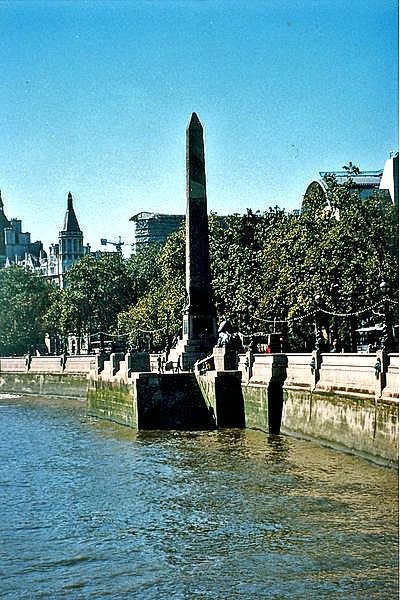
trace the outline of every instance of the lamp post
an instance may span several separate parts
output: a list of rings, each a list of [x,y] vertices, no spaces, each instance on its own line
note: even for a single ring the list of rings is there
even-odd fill
[[[337,283],[333,283],[330,287],[330,291],[331,297],[332,307],[336,313],[337,308],[339,292],[339,286]],[[331,341],[332,343],[333,339],[338,339],[338,320],[336,315],[337,314],[333,315],[333,335]]]
[[[394,347],[394,341],[392,328],[391,317],[389,306],[389,300],[387,294],[389,290],[389,284],[385,281],[380,282],[380,289],[383,295],[384,322],[384,326],[382,334],[382,348],[387,352],[393,351]]]
[[[165,319],[165,347],[167,354],[169,351],[169,321],[168,314],[166,314]]]
[[[136,343],[137,351],[140,351],[140,338],[139,325],[139,321],[137,320],[135,321],[136,329]]]
[[[250,335],[254,334],[253,333],[253,317],[252,317],[254,309],[253,305],[249,305],[248,307],[249,325]]]
[[[102,332],[99,333],[99,338],[100,354],[102,354],[102,356],[105,352],[105,346],[104,333]]]
[[[322,334],[321,333],[321,329],[319,317],[319,307],[321,299],[321,297],[318,293],[314,298],[316,306],[315,315],[315,349],[320,350]]]

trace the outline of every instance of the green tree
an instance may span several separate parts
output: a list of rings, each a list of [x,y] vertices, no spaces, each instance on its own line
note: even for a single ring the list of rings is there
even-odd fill
[[[32,349],[38,349],[41,353],[45,351],[44,339],[45,335],[45,325],[44,316],[50,302],[50,285],[42,278],[20,266],[13,266],[0,270],[0,355],[7,355],[14,354],[21,355]]]
[[[127,272],[130,280],[133,282],[134,294],[132,301],[135,302],[147,294],[151,286],[152,282],[158,280],[161,276],[161,270],[159,258],[162,251],[162,244],[158,243],[154,243],[143,249],[139,249],[139,251],[128,259],[127,264]]]
[[[260,293],[262,288],[261,273],[261,248],[258,237],[258,226],[262,217],[248,209],[246,214],[242,216],[237,214],[229,216],[222,221],[214,215],[210,220],[210,249],[212,280],[219,321],[228,317],[240,331],[247,331],[254,311],[260,300]]]
[[[373,310],[365,311],[368,307],[377,306],[382,298],[379,283],[384,279],[394,293],[398,286],[398,224],[397,209],[380,193],[363,200],[353,189],[351,179],[339,186],[333,176],[326,179],[328,199],[317,190],[308,196],[307,204],[300,215],[286,212],[278,207],[271,208],[262,214],[249,210],[243,215],[235,214],[222,219],[212,214],[209,220],[212,280],[218,319],[229,318],[242,333],[262,331],[286,329],[291,339],[291,350],[310,350],[315,344],[316,325],[345,339],[348,350],[354,342],[350,335],[358,325],[375,318]],[[120,315],[119,324],[128,334],[132,342],[136,339],[138,329],[152,331],[157,344],[163,344],[167,317],[169,331],[177,331],[181,324],[185,292],[185,244],[184,227],[169,239],[151,265],[147,264],[145,282],[130,308]],[[350,319],[336,315],[353,314]]]
[[[177,332],[181,324],[182,317],[181,313],[185,297],[185,246],[184,227],[170,236],[158,254],[150,256],[151,263],[145,256],[139,257],[136,264],[145,265],[145,278],[142,271],[141,280],[145,279],[146,284],[140,290],[146,292],[136,298],[136,302],[120,314],[118,318],[119,330],[124,332],[131,344],[135,345],[140,341],[147,340],[147,345],[151,344],[160,350],[167,342],[167,331],[170,337]]]
[[[364,200],[346,184],[339,187],[334,181],[330,191],[330,206],[321,207],[318,197],[312,211],[309,205],[299,218],[289,214],[280,227],[265,230],[263,243],[264,267],[264,297],[262,303],[262,311],[265,317],[275,315],[286,317],[295,329],[304,331],[303,342],[309,337],[317,314],[327,330],[341,328],[349,349],[355,344],[350,335],[364,318],[373,318],[373,312],[363,313],[364,309],[380,302],[379,282],[385,279],[394,291],[397,287],[398,260],[397,255],[397,222],[396,209],[380,193]],[[336,318],[330,313],[343,314],[354,313],[352,319]]]
[[[118,253],[103,253],[96,255],[86,256],[72,265],[66,275],[66,287],[63,291],[59,300],[60,326],[63,334],[72,333],[79,336],[86,333],[105,332],[116,332],[118,314],[128,306],[135,299],[134,283],[132,276],[127,267],[127,261]]]

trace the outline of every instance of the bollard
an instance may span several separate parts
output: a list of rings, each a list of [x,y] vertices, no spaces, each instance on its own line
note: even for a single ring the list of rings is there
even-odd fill
[[[374,366],[375,370],[376,383],[375,394],[375,398],[380,398],[384,389],[386,386],[386,375],[388,368],[389,361],[386,351],[382,349],[383,350],[378,350],[376,354],[377,358]]]
[[[312,352],[311,362],[310,360],[311,377],[310,386],[312,391],[315,389],[320,378],[321,356],[320,352],[317,349]]]

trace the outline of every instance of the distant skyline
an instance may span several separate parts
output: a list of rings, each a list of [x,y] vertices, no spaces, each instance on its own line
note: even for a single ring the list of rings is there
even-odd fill
[[[290,210],[299,208],[307,183],[321,171],[339,170],[351,160],[363,170],[381,170],[390,152],[398,150],[398,8],[396,0],[270,0],[234,1],[212,0],[60,1],[0,1],[1,112],[0,187],[7,217],[22,219],[23,230],[31,233],[32,241],[40,239],[46,249],[59,238],[70,190],[84,239],[94,250],[103,249],[99,239],[124,240],[126,249],[133,241],[134,225],[128,218],[141,211],[185,214],[185,131],[192,112],[197,112],[205,132],[208,209],[219,214],[244,213],[247,208],[263,211],[274,205]]]

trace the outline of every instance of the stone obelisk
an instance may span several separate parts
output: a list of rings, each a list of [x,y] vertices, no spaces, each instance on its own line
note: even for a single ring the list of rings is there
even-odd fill
[[[208,223],[203,128],[197,115],[193,113],[186,131],[186,283],[187,303],[185,309],[183,327],[183,338],[195,340],[213,337],[215,342],[216,328],[216,319],[215,310],[212,299]]]
[[[182,367],[186,370],[192,368],[194,362],[210,353],[217,340],[216,323],[216,313],[212,297],[208,225],[203,128],[195,112],[193,113],[186,131],[186,292],[187,296],[183,314],[182,336],[173,354],[179,355]]]

